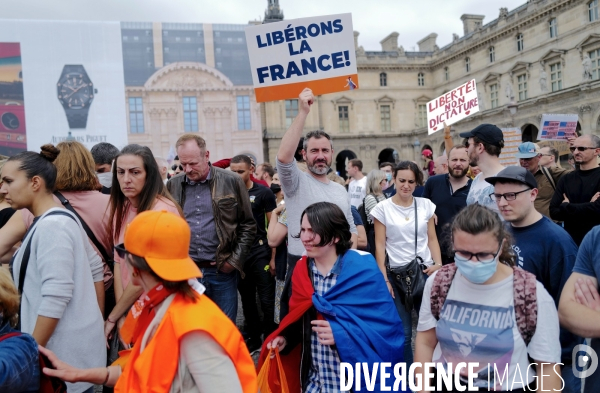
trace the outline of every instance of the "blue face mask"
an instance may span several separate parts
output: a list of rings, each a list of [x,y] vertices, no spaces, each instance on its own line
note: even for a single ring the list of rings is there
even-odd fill
[[[455,264],[462,275],[469,281],[475,284],[482,284],[491,278],[497,270],[497,256],[491,260],[487,260],[474,262],[461,256],[457,253],[454,256]]]
[[[390,173],[386,173],[386,178],[389,184],[392,180],[392,174]]]

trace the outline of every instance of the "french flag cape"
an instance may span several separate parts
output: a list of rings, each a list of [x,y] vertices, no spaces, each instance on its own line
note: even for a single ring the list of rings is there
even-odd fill
[[[315,294],[309,275],[306,255],[296,264],[292,278],[292,294],[289,306],[289,312],[281,322],[279,328],[264,341],[258,365],[259,370],[267,359],[269,352],[266,345],[293,323],[299,320],[312,305],[330,323],[340,360],[352,364],[359,363],[368,363],[371,371],[375,362],[391,362],[393,367],[396,363],[403,362],[404,336],[403,326],[382,274],[371,254],[354,250],[348,250],[341,259],[341,271],[334,286],[322,296]],[[285,355],[280,355],[290,393],[301,393],[300,376],[301,345],[297,345],[292,351]],[[276,364],[270,366],[269,385],[273,393],[281,392]],[[363,372],[361,375],[361,390],[356,390],[353,385],[353,391],[367,391]],[[380,392],[378,377],[373,391]],[[393,383],[393,370],[392,379],[388,378],[386,385],[390,387]]]

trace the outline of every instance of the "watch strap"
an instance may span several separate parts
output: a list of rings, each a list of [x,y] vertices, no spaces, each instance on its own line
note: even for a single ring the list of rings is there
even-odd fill
[[[69,126],[70,129],[82,129],[86,128],[89,108],[85,108],[83,109],[65,109],[65,111]]]

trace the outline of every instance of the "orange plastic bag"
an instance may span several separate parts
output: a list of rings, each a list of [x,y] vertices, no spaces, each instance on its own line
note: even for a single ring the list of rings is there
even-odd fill
[[[290,393],[280,357],[278,349],[270,349],[267,359],[264,363],[258,375],[258,393]],[[274,352],[275,357],[272,360],[271,356]],[[273,366],[271,362],[277,362]],[[272,367],[276,365],[276,368]]]

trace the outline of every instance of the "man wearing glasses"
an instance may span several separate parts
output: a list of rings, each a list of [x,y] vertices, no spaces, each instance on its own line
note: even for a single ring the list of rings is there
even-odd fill
[[[562,290],[574,266],[578,249],[576,244],[565,230],[540,213],[535,206],[535,201],[539,195],[539,191],[536,180],[530,170],[523,167],[510,166],[500,172],[494,177],[489,177],[485,180],[494,185],[494,191],[489,197],[495,201],[501,214],[505,221],[510,223],[511,232],[513,236],[513,250],[519,267],[534,274],[537,280],[541,282],[554,300],[557,308]],[[561,360],[563,367],[562,376],[565,381],[565,388],[562,392],[581,392],[580,380],[573,375],[572,368],[572,351],[575,345],[582,344],[584,340],[561,328],[560,336],[562,353]]]
[[[549,206],[558,182],[563,175],[569,171],[559,167],[552,167],[546,168],[540,165],[542,155],[535,144],[531,142],[525,142],[520,144],[516,156],[519,160],[520,166],[529,171],[534,177],[537,183],[538,195],[534,202],[535,209],[546,217],[550,217]]]
[[[569,233],[575,242],[579,246],[585,236],[592,228],[600,223],[600,169],[597,158],[600,153],[600,138],[595,135],[584,135],[574,140],[570,148],[574,157],[575,163],[579,165],[579,169],[564,175],[558,183],[550,205],[550,217],[555,220],[564,221],[565,230]]]

